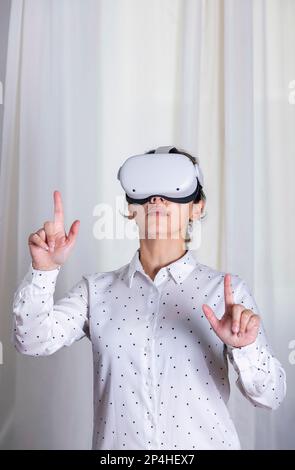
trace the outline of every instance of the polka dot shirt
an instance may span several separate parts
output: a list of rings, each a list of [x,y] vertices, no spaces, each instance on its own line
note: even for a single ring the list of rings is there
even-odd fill
[[[129,263],[113,271],[86,274],[59,300],[54,303],[53,297],[57,278],[60,268],[50,271],[38,271],[31,266],[14,295],[13,310],[13,339],[16,349],[21,353],[34,356],[48,355],[86,336],[93,343],[94,407],[93,449],[173,449],[240,449],[239,439],[227,407],[229,396],[228,359],[237,373],[236,384],[244,396],[255,406],[276,409],[280,404],[286,392],[285,373],[269,346],[262,323],[256,341],[242,348],[233,348],[226,345],[216,336],[202,310],[202,303],[210,305],[219,319],[224,313],[224,273],[196,261],[192,251],[188,249],[182,257],[159,270],[153,280],[143,271],[138,248]],[[247,285],[238,275],[232,274],[231,279],[235,303],[241,304],[259,314],[257,305]]]

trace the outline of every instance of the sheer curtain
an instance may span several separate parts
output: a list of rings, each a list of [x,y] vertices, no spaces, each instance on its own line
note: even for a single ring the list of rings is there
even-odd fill
[[[118,166],[130,154],[173,143],[199,156],[205,177],[208,216],[202,227],[202,245],[195,255],[202,263],[243,276],[252,289],[276,354],[286,369],[288,384],[287,398],[275,412],[256,409],[242,397],[235,386],[235,375],[232,370],[232,392],[230,408],[244,448],[293,448],[292,426],[295,410],[292,398],[294,391],[294,367],[289,360],[289,344],[294,338],[294,318],[292,314],[294,291],[294,186],[291,179],[294,173],[294,126],[295,106],[289,102],[289,83],[295,79],[294,40],[295,3],[291,0],[223,0],[41,0],[13,0],[9,30],[0,187],[0,277],[1,301],[0,334],[4,355],[1,367],[0,444],[2,448],[90,448],[92,427],[92,361],[90,344],[83,340],[46,358],[21,357],[10,345],[11,307],[13,293],[29,266],[28,235],[52,217],[54,188],[61,191],[65,208],[67,229],[76,217],[82,222],[76,249],[59,275],[56,297],[61,296],[84,273],[114,269],[128,262],[139,241],[115,238],[98,241],[95,237],[96,205],[103,202],[112,205],[115,219],[117,212],[116,197],[123,195],[115,177]]]

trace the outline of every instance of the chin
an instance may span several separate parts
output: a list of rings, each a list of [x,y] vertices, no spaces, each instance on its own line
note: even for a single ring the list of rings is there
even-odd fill
[[[164,231],[161,231],[156,229],[154,230],[149,230],[147,234],[147,238],[153,238],[168,239],[170,236],[170,234]]]

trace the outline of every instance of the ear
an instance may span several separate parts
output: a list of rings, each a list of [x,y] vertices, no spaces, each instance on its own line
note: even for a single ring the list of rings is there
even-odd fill
[[[200,218],[204,209],[205,205],[205,201],[203,200],[201,200],[197,203],[192,202],[191,205],[192,203],[190,210],[190,217],[192,220],[196,220]]]

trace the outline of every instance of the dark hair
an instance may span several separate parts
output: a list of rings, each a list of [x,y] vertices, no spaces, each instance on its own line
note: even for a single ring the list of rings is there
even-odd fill
[[[169,153],[178,154],[182,154],[188,157],[194,164],[198,164],[199,163],[198,159],[186,151],[174,147],[169,150]],[[203,190],[203,188],[200,184],[200,182],[198,182],[198,191],[193,203],[199,203],[202,199],[205,203],[206,201],[206,196]],[[146,154],[154,154],[156,149],[152,149],[146,152],[144,153]],[[122,214],[125,218],[132,219],[135,217],[133,216]],[[185,242],[188,242],[187,243],[191,241],[190,237],[186,238],[185,237]],[[206,215],[206,214],[201,216],[201,220],[202,219],[207,216]]]

